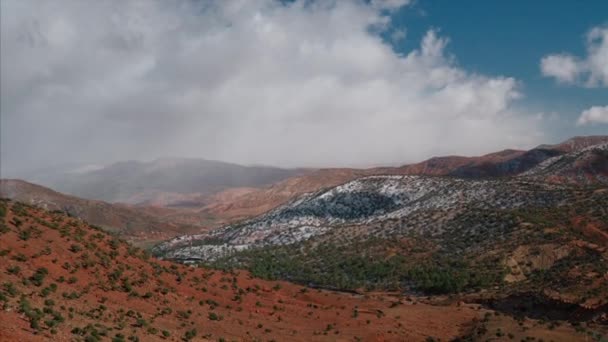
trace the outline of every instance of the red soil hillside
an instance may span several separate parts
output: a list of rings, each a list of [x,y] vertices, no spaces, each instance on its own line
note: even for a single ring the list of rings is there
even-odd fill
[[[195,340],[276,340],[309,341],[320,340],[411,341],[424,340],[430,336],[448,340],[468,333],[483,312],[473,306],[463,305],[433,306],[379,295],[361,296],[306,289],[289,283],[264,281],[252,278],[245,272],[226,273],[174,264],[153,259],[140,250],[89,226],[82,221],[13,202],[3,201],[1,205],[0,266],[0,308],[0,340],[7,341],[21,340],[25,341],[48,340],[66,341],[74,339],[92,341],[114,338],[118,341],[136,337],[141,341],[164,340],[176,341],[195,336]]]
[[[586,337],[586,329],[563,323],[548,326],[545,322],[521,318],[517,320],[473,304],[460,303],[457,298],[426,297],[422,298],[382,293],[350,294],[310,289],[284,282],[259,280],[242,271],[224,272],[182,265],[155,259],[144,252],[79,220],[19,203],[0,200],[0,341],[286,341],[448,341],[460,338],[485,340],[507,335],[517,340],[531,338],[558,341],[576,341]]]

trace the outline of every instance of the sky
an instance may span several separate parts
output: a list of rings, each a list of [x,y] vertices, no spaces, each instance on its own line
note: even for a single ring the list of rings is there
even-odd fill
[[[66,164],[101,164],[124,160],[149,160],[161,157],[188,157],[291,167],[399,165],[441,155],[477,155],[507,148],[530,148],[543,143],[556,143],[575,135],[608,134],[608,1],[507,1],[359,0],[347,1],[304,0],[288,1],[266,0],[202,1],[196,0],[62,0],[52,1],[4,0],[0,2],[0,176],[18,176],[28,170],[50,168]]]

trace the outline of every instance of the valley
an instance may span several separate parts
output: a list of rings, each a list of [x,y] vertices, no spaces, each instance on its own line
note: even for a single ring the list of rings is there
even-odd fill
[[[608,1],[467,1],[397,0],[0,0],[0,342],[608,342],[608,66]]]
[[[119,239],[80,220],[20,203],[3,200],[0,204],[0,259],[2,263],[0,297],[0,340],[55,341],[182,341],[279,340],[302,341],[378,341],[483,340],[500,337],[570,341],[589,337],[598,338],[605,334],[607,328],[595,318],[583,321],[551,320],[508,315],[458,297],[406,295],[391,291],[371,291],[350,294],[302,286],[283,281],[261,280],[248,272],[237,270],[225,271],[182,265],[156,259],[143,250],[131,246]],[[502,301],[495,304],[498,309],[508,311]]]
[[[152,205],[113,203],[75,197],[19,180],[1,180],[3,201],[0,251],[6,268],[1,275],[2,320],[13,322],[0,330],[0,337],[64,340],[286,340],[404,341],[461,340],[469,341],[538,339],[560,341],[605,338],[608,327],[608,138],[579,138],[527,152],[511,150],[476,158],[444,157],[401,167],[365,169],[318,169],[261,187],[236,187],[215,192],[183,208],[159,200]],[[195,195],[185,193],[168,200]]]

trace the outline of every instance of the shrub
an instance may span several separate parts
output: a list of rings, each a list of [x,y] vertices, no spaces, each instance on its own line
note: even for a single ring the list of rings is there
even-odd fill
[[[18,291],[14,285],[14,284],[10,282],[7,282],[3,284],[4,291],[11,297],[15,297],[17,295]]]
[[[19,304],[19,311],[25,315],[28,319],[30,323],[30,327],[35,330],[40,330],[40,320],[42,317],[42,313],[40,310],[32,308],[28,300],[23,296],[22,297]]]
[[[13,259],[20,262],[24,262],[28,260],[28,257],[21,253],[17,254],[17,255],[13,257]]]
[[[76,244],[72,244],[69,249],[71,252],[76,253],[82,251],[82,247],[81,246]]]
[[[213,312],[211,312],[208,314],[208,318],[213,321],[217,321],[221,320],[221,316],[220,316]]]
[[[7,268],[7,273],[10,274],[16,275],[20,273],[21,270],[19,266],[12,266]]]
[[[20,230],[18,235],[21,240],[26,241],[30,238],[32,233],[31,230],[27,229],[29,230]]]
[[[191,315],[192,312],[190,310],[186,311],[182,311],[181,310],[177,311],[177,316],[182,319],[188,319]]]
[[[48,274],[48,270],[42,267],[37,269],[35,273],[30,277],[30,281],[36,286],[41,286],[44,280],[44,279]]]
[[[197,330],[196,329],[192,329],[187,331],[186,332],[184,335],[183,340],[186,341],[192,340],[197,334]]]
[[[138,318],[136,321],[135,326],[140,327],[144,327],[148,325],[147,321],[146,320],[142,318]]]
[[[124,336],[123,334],[117,333],[112,340],[112,342],[124,342],[126,341]]]

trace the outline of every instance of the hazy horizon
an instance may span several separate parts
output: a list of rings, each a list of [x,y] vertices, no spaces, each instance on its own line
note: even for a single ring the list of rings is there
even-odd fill
[[[74,162],[59,164],[51,164],[35,169],[19,170],[6,174],[0,173],[0,178],[7,179],[22,179],[32,181],[38,180],[40,175],[49,171],[53,171],[59,174],[66,173],[85,173],[102,169],[116,164],[133,162],[142,164],[153,163],[168,160],[201,161],[206,161],[230,164],[247,167],[262,167],[286,169],[320,169],[347,168],[362,169],[380,167],[397,167],[420,162],[437,157],[448,157],[452,156],[467,157],[475,157],[482,156],[485,154],[464,155],[466,154],[454,154],[450,155],[432,155],[420,160],[402,162],[388,163],[352,165],[309,165],[283,166],[260,164],[247,164],[236,161],[230,161],[195,157],[163,156],[150,159],[134,159],[110,161],[106,163],[82,162]],[[520,150],[528,150],[546,144],[551,145],[564,142],[566,140],[561,140],[547,143]],[[499,150],[491,151],[489,153],[499,152],[505,150],[512,150],[511,147]]]

